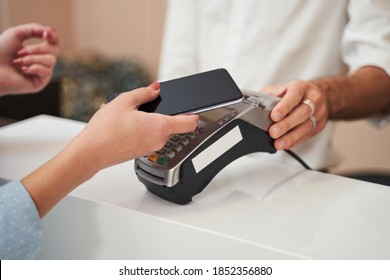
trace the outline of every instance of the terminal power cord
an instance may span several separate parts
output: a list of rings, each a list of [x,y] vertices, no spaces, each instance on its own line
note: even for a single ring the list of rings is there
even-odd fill
[[[308,170],[312,170],[309,165],[304,162],[302,158],[300,158],[297,154],[290,150],[284,150],[284,151],[300,163],[304,168]]]

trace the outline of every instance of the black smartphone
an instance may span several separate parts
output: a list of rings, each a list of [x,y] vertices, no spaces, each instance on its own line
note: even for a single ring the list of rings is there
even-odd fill
[[[186,113],[197,113],[229,105],[240,102],[244,96],[226,69],[221,68],[171,80],[160,82],[160,93],[159,97],[152,101],[141,105],[138,109],[147,112],[154,112],[169,115],[174,115]],[[114,94],[107,97],[108,101],[110,101],[120,94]]]

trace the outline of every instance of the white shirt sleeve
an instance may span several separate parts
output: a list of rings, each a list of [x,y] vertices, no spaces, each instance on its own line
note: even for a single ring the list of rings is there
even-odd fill
[[[20,181],[14,181],[0,187],[0,259],[33,259],[42,247],[42,234],[40,218],[34,203],[27,191]]]
[[[376,66],[381,68],[390,75],[390,1],[386,0],[378,0],[374,1],[368,0],[350,0],[348,7],[348,12],[349,20],[343,35],[341,48],[343,59],[348,66],[351,73],[364,66]]]
[[[348,12],[349,20],[343,35],[341,48],[344,62],[349,66],[350,72],[353,72],[364,66],[375,66],[381,68],[390,76],[390,1],[386,0],[378,0],[374,1],[366,0],[349,0]],[[390,114],[385,115],[375,115],[367,120],[376,127],[381,128],[390,122]]]

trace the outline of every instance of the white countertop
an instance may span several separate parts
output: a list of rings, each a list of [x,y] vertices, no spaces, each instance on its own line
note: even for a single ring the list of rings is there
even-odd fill
[[[176,205],[150,194],[135,176],[132,161],[103,170],[92,179],[74,191],[43,219],[44,247],[38,258],[53,259],[353,259],[390,259],[390,188],[384,186],[303,169],[296,166],[283,165],[274,161],[272,155],[257,153],[236,160],[219,173],[209,185],[187,205]],[[0,128],[0,177],[8,179],[19,179],[54,155],[62,148],[82,129],[85,124],[70,120],[46,116],[40,116]]]

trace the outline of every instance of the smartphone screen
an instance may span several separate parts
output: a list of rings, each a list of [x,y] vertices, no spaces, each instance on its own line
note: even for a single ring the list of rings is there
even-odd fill
[[[142,111],[159,113],[169,115],[174,115],[186,113],[197,113],[225,106],[240,102],[243,96],[240,90],[226,69],[217,69],[167,81],[160,82],[160,93],[159,97],[152,101],[141,105],[138,109]]]

